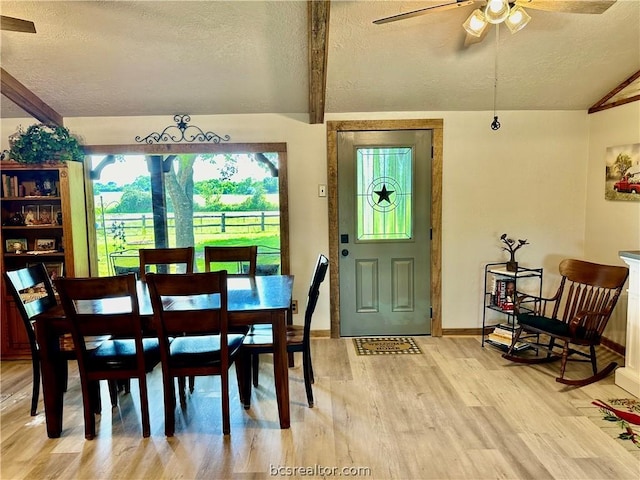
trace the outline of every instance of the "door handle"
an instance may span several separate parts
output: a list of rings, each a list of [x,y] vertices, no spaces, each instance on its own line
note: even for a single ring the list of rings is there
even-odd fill
[[[347,249],[343,249],[341,252],[341,254],[343,257],[347,257],[349,255],[349,251]]]

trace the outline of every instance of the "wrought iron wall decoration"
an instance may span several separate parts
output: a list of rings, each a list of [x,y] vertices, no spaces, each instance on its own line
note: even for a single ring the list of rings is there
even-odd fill
[[[136,136],[135,141],[139,143],[145,143],[150,144],[162,142],[205,142],[219,143],[222,141],[228,141],[232,138],[229,135],[221,136],[213,132],[205,132],[199,127],[192,125],[187,125],[191,120],[189,115],[175,115],[174,118],[176,125],[168,125],[161,133],[153,132],[145,137]]]

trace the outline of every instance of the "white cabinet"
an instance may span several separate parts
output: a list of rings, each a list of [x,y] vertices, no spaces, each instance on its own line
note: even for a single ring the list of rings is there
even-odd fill
[[[640,251],[621,251],[619,256],[629,267],[629,278],[628,301],[625,358],[625,366],[617,369],[615,373],[615,383],[619,386],[637,397],[640,397]]]

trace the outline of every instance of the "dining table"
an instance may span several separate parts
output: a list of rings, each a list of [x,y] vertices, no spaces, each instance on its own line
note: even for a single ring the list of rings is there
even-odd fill
[[[294,277],[290,275],[270,275],[266,276],[229,276],[227,280],[227,308],[230,327],[250,326],[256,324],[271,324],[273,329],[274,352],[273,357],[275,389],[279,416],[279,422],[282,429],[290,428],[290,412],[289,397],[288,360],[286,340],[287,322],[290,318]],[[69,357],[60,347],[60,338],[71,331],[70,321],[66,318],[62,305],[57,305],[51,309],[35,317],[36,338],[39,346],[41,365],[41,372],[47,434],[49,438],[57,438],[61,436],[63,423],[63,403],[66,380],[65,364]],[[137,280],[139,308],[146,334],[154,334],[153,313],[150,297],[146,282]],[[93,303],[89,308],[102,309],[101,305]]]

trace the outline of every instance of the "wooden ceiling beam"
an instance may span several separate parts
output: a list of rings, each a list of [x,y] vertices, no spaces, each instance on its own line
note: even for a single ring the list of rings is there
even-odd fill
[[[309,50],[308,54],[309,100],[309,115],[311,124],[318,124],[324,122],[325,105],[329,25],[330,11],[330,0],[308,0],[308,46]]]
[[[26,112],[42,123],[52,123],[63,127],[63,117],[44,102],[20,82],[2,68],[0,66],[0,93],[9,99]]]
[[[628,103],[640,100],[640,95],[632,96],[609,103],[606,102],[639,78],[640,78],[640,70],[639,70],[619,85],[591,107],[588,110],[588,114],[594,113]]]

